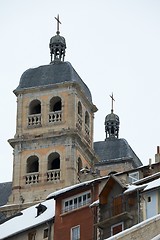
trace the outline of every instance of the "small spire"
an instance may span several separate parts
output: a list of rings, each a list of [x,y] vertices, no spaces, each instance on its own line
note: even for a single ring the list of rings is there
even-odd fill
[[[111,109],[111,113],[113,113],[113,101],[115,101],[114,97],[113,96],[113,91],[111,96],[110,94],[110,96],[112,100]]]
[[[59,19],[59,13],[56,18],[55,16],[55,18],[57,22],[57,32],[56,32],[58,36],[60,33],[59,28],[59,24],[61,24],[60,20]]]
[[[119,132],[119,123],[120,125],[119,117],[115,114],[113,112],[113,103],[115,100],[113,96],[113,92],[111,96],[110,94],[111,100],[112,98],[111,107],[111,113],[106,116],[105,121],[105,125],[106,139],[110,138],[114,139],[112,138],[118,138]]]
[[[63,61],[64,61],[66,45],[65,38],[61,36],[60,35],[59,26],[61,23],[59,19],[59,13],[55,18],[57,22],[57,30],[56,34],[58,35],[53,36],[50,40],[49,49],[50,47],[51,63],[53,63]]]

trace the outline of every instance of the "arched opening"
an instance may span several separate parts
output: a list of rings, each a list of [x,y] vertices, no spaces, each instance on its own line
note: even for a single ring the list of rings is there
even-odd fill
[[[78,172],[79,174],[82,168],[82,161],[80,157],[78,159]]]
[[[53,97],[50,101],[50,112],[61,111],[62,109],[62,102],[60,97]]]
[[[48,170],[51,170],[60,169],[60,155],[56,152],[52,153],[48,156]]]
[[[42,113],[41,112],[41,102],[38,100],[34,100],[30,103],[29,108],[29,115],[38,114]]]
[[[57,180],[60,180],[60,155],[56,152],[52,153],[48,156],[48,166],[47,177],[47,181],[49,182]]]
[[[78,102],[78,113],[82,118],[82,107],[81,102]]]
[[[85,123],[89,128],[89,115],[87,111],[85,113]]]
[[[27,160],[27,170],[26,168],[27,173],[39,172],[39,161],[38,157],[34,155],[35,156],[30,156]]]
[[[55,123],[56,122],[61,122],[62,118],[62,101],[60,97],[53,97],[50,101],[50,107],[49,111],[50,109],[49,118],[49,122]]]

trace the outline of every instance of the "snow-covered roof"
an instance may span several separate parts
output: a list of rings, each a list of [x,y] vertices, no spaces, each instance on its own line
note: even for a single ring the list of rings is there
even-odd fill
[[[134,184],[126,186],[128,187],[127,190],[124,191],[124,194],[128,194],[132,192],[137,190],[144,189],[147,185],[148,184],[139,185],[135,185]]]
[[[94,179],[94,180],[87,181],[76,184],[68,187],[63,188],[52,193],[47,196],[47,199],[53,198],[59,195],[67,192],[80,187],[86,186],[93,182],[97,180],[98,179]]]
[[[40,203],[46,207],[46,210],[38,216],[37,215],[37,206],[38,208],[39,204],[37,204],[22,211],[20,212],[23,214],[14,217],[7,221],[1,224],[0,225],[0,240],[14,235],[26,230],[30,228],[32,228],[45,222],[52,219],[55,215],[55,201],[54,199],[50,199]]]
[[[144,190],[145,191],[155,188],[160,187],[160,178],[157,179],[148,183]]]
[[[143,192],[146,191],[156,188],[160,187],[160,178],[157,179],[152,181],[151,181],[145,184],[137,185],[135,183],[131,185],[126,186],[129,188],[123,192],[125,193],[123,194],[127,194],[137,190],[143,189]]]
[[[160,234],[158,234],[158,235],[151,239],[152,240],[160,240]]]
[[[90,204],[90,207],[98,206],[99,204],[99,199]]]

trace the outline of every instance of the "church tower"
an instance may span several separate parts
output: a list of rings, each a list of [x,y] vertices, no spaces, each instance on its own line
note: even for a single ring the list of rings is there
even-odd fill
[[[51,38],[49,46],[50,48],[51,61],[49,65],[41,66],[37,68],[29,69],[22,74],[19,85],[14,91],[17,98],[17,114],[16,133],[13,139],[8,140],[13,149],[14,155],[12,193],[9,202],[16,205],[23,204],[25,207],[29,203],[37,202],[45,199],[48,194],[56,190],[79,182],[79,173],[82,168],[92,168],[96,160],[93,148],[93,126],[94,114],[97,110],[96,106],[92,103],[92,97],[90,91],[70,63],[64,61],[65,57],[66,45],[65,38],[60,36],[59,27],[60,22],[57,16],[57,30],[56,35]]]

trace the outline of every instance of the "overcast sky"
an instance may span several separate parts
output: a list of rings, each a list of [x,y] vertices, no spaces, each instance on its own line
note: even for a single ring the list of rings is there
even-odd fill
[[[67,45],[66,56],[65,60],[69,61],[90,89],[92,94],[93,102],[99,109],[95,116],[94,141],[100,141],[105,139],[105,131],[104,124],[105,116],[111,112],[111,101],[109,96],[113,92],[115,100],[114,107],[114,112],[120,117],[120,138],[125,138],[145,166],[151,157],[154,163],[154,156],[156,152],[156,147],[160,145],[160,49],[160,0],[154,0],[55,0],[29,0],[25,1],[19,0],[0,0],[0,75],[1,89],[0,100],[1,104],[0,125],[0,182],[8,181],[12,181],[12,168],[13,160],[12,149],[7,140],[14,137],[16,130],[16,97],[12,91],[18,86],[20,78],[23,72],[29,68],[36,67],[40,65],[49,64],[50,60],[49,47],[49,39],[56,34],[56,23],[54,18],[59,13],[62,24],[60,27],[60,34],[65,37]]]

